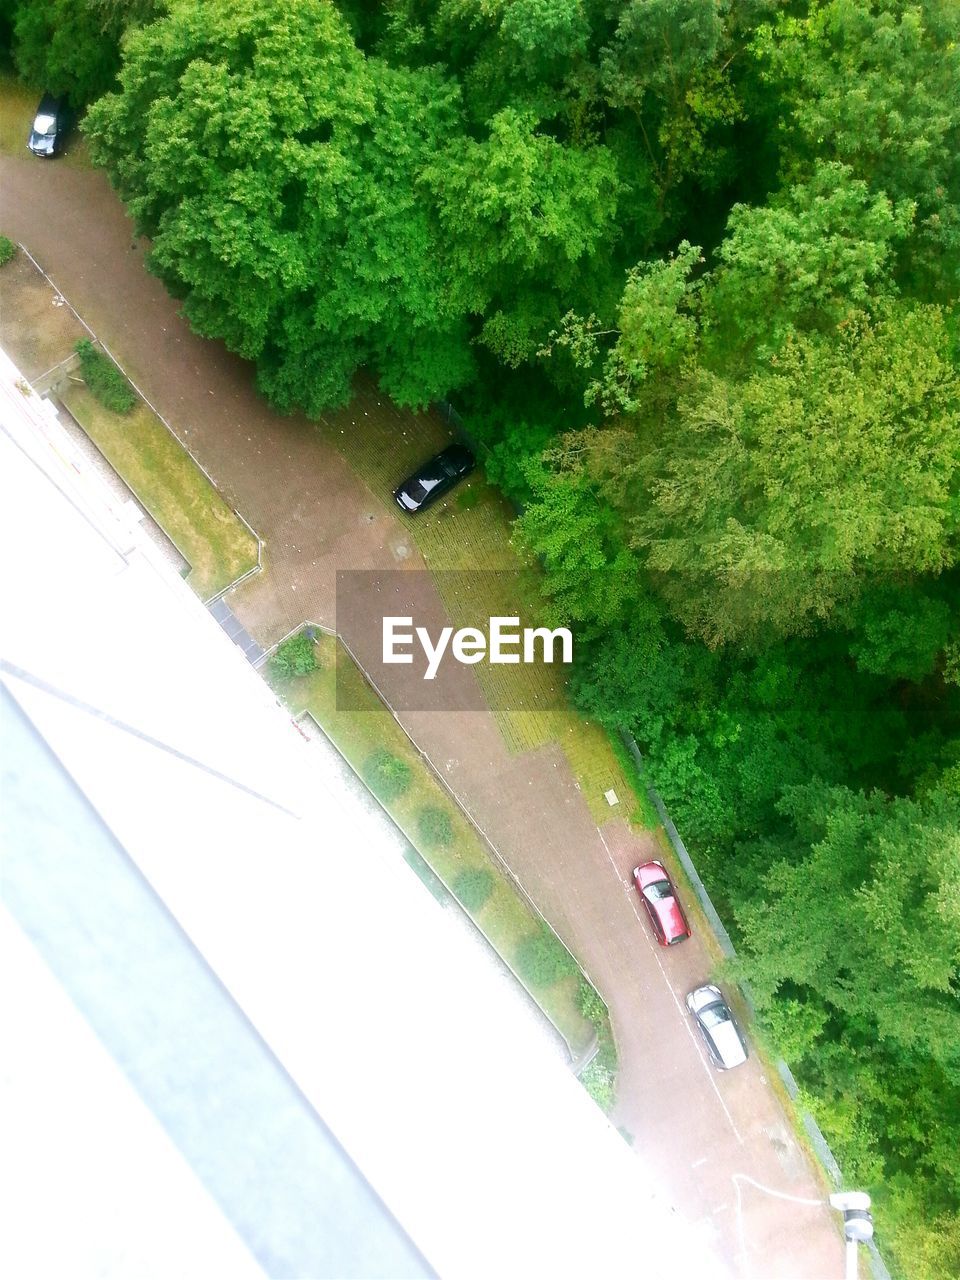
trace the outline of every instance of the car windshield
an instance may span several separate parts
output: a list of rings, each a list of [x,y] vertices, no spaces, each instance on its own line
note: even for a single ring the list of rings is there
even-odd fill
[[[673,890],[668,880],[664,879],[655,882],[645,887],[644,892],[649,900],[654,901],[673,897]]]
[[[718,1002],[707,1006],[701,1010],[699,1015],[704,1025],[708,1027],[713,1027],[718,1026],[725,1022],[730,1021],[730,1015],[729,1011],[723,1004]]]
[[[41,135],[47,136],[51,135],[55,132],[56,122],[55,115],[44,113],[36,116],[34,123],[34,132]]]

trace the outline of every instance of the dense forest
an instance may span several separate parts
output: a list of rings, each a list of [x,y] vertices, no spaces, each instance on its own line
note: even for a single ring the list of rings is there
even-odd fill
[[[593,718],[631,729],[735,936],[768,1033],[794,1068],[849,1178],[876,1196],[882,1245],[905,1277],[944,1280],[960,1269],[960,5],[936,0],[326,0],[21,0],[13,15],[13,51],[21,74],[85,103],[88,145],[153,243],[150,261],[196,328],[255,362],[260,388],[278,408],[316,412],[345,401],[360,367],[404,406],[451,398],[486,453],[488,475],[522,508],[515,537],[545,567],[546,610],[579,630],[575,698]]]

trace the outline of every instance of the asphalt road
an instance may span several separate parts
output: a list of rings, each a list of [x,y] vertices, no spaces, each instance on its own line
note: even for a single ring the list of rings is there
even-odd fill
[[[653,1164],[680,1215],[703,1225],[741,1280],[831,1280],[844,1274],[843,1245],[822,1185],[793,1135],[771,1081],[756,1056],[731,1073],[718,1073],[708,1064],[682,1003],[685,992],[710,976],[712,956],[700,937],[664,952],[651,941],[629,876],[637,860],[658,850],[652,838],[637,837],[619,820],[596,827],[560,749],[550,747],[518,757],[509,754],[489,712],[420,711],[403,714],[404,723],[587,969],[610,1007],[622,1065],[615,1121],[631,1138],[639,1157]],[[255,392],[250,368],[216,343],[193,336],[162,287],[143,267],[143,248],[104,176],[77,168],[5,156],[0,157],[0,231],[24,243],[83,317],[108,344],[237,508],[265,540],[265,570],[231,597],[230,605],[261,643],[271,642],[304,620],[335,623],[335,569],[423,567],[400,522],[303,418],[274,415]],[[346,428],[364,411],[407,417],[367,392],[340,415]],[[370,634],[347,637],[361,650]]]

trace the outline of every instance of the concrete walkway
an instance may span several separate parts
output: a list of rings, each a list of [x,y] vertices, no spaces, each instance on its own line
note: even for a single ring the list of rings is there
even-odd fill
[[[707,1064],[683,1006],[683,993],[710,974],[710,955],[699,938],[666,952],[653,945],[629,881],[632,865],[655,850],[653,836],[637,837],[620,820],[596,828],[562,751],[552,746],[517,758],[509,754],[489,712],[406,712],[402,722],[587,969],[610,1007],[621,1060],[620,1092],[613,1120],[632,1136],[639,1157],[655,1165],[679,1213],[704,1225],[742,1280],[830,1280],[843,1274],[843,1249],[829,1209],[792,1204],[779,1196],[816,1197],[823,1194],[756,1057],[734,1072],[719,1075]],[[0,227],[27,245],[74,306],[108,344],[210,473],[229,500],[263,536],[265,569],[227,598],[231,610],[259,644],[266,647],[306,619],[335,626],[335,571],[339,568],[424,567],[397,519],[359,480],[306,419],[275,415],[255,392],[251,368],[216,344],[192,335],[160,283],[147,274],[127,217],[101,174],[2,156]],[[389,414],[401,425],[411,420],[361,387],[357,401],[332,420],[343,431],[357,431],[364,415]],[[757,1185],[733,1182],[736,1174],[748,1175]],[[345,638],[362,651],[363,636]]]

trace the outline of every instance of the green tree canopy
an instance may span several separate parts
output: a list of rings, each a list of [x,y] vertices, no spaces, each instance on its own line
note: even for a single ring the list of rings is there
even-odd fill
[[[753,46],[774,83],[779,87],[786,110],[782,117],[784,162],[789,171],[809,169],[819,157],[847,163],[875,192],[916,202],[918,233],[915,254],[921,254],[927,270],[955,294],[960,263],[960,38],[960,12],[956,5],[932,0],[921,5],[890,0],[809,0],[805,16],[781,15],[773,26],[762,27]]]
[[[583,623],[587,631],[608,625],[622,618],[637,598],[639,589],[636,561],[618,535],[616,518],[608,506],[597,501],[584,475],[555,474],[532,462],[527,465],[527,479],[533,499],[516,525],[522,544],[544,562],[550,583],[550,616],[553,624]]]
[[[947,1276],[960,1255],[956,1208],[960,1195],[960,798],[937,790],[919,803],[810,783],[787,791],[781,807],[791,826],[787,839],[767,846],[767,869],[737,916],[742,932],[742,963],[761,1011],[819,1094],[818,1113],[830,1136],[841,1142],[848,1174],[882,1187],[891,1201],[891,1219],[905,1227],[917,1212],[932,1223],[944,1253],[916,1255],[918,1277]],[[926,1203],[918,1203],[918,1173],[926,1184]]]
[[[310,0],[292,10],[276,1],[242,0],[228,7],[211,3],[173,3],[167,15],[129,38],[119,92],[106,96],[91,109],[86,127],[94,157],[106,166],[142,229],[154,238],[150,264],[182,299],[193,327],[257,361],[261,385],[280,407],[302,406],[312,413],[348,398],[352,374],[365,360],[375,360],[390,391],[404,403],[423,403],[465,377],[470,367],[462,324],[451,310],[416,180],[417,170],[439,149],[457,118],[456,92],[436,72],[398,70],[363,59],[333,4]]]
[[[860,580],[881,573],[938,573],[957,561],[960,528],[955,494],[960,472],[960,380],[951,359],[951,339],[942,311],[932,306],[888,304],[875,320],[853,312],[831,332],[793,333],[778,354],[740,383],[692,365],[670,410],[638,414],[612,428],[583,432],[554,454],[560,465],[587,476],[601,498],[618,510],[641,562],[688,631],[714,645],[734,640],[753,643],[806,630],[860,590]]]
[[[876,794],[867,796],[814,783],[788,791],[781,806],[794,831],[787,858],[773,849],[756,900],[738,911],[751,983],[762,1007],[787,983],[856,1028],[866,1041],[878,1036],[932,1058],[960,1076],[960,809],[956,798],[937,792],[921,804]],[[786,925],[787,918],[805,920],[803,931]]]
[[[422,173],[422,180],[431,192],[444,243],[448,246],[453,309],[489,314],[480,339],[510,365],[532,356],[556,314],[555,292],[546,282],[570,289],[602,244],[614,234],[617,182],[613,157],[603,148],[576,149],[538,131],[533,116],[508,108],[492,118],[488,137],[480,141],[464,136],[453,140]]]
[[[693,293],[690,278],[696,264],[703,261],[700,249],[684,241],[670,259],[637,265],[627,272],[626,284],[617,311],[616,328],[603,331],[600,320],[593,314],[585,320],[571,311],[564,316],[559,329],[552,332],[541,354],[549,356],[555,348],[568,347],[577,366],[593,370],[599,361],[601,337],[612,335],[615,339],[603,361],[599,376],[589,383],[584,397],[587,405],[599,402],[607,414],[640,410],[652,375],[670,375],[696,350],[699,333],[697,320],[691,313]]]
[[[129,24],[146,20],[154,8],[151,0],[41,0],[18,0],[13,6],[13,55],[19,74],[28,82],[57,94],[68,95],[74,107],[83,107],[113,86],[120,66],[120,37]]]
[[[895,248],[912,229],[914,206],[909,200],[894,206],[884,194],[872,194],[866,183],[854,177],[851,167],[834,162],[818,163],[809,177],[763,206],[735,205],[730,213],[726,235],[716,253],[719,263],[707,295],[709,321],[720,337],[713,343],[718,362],[727,361],[743,344],[775,351],[791,328],[822,328],[836,324],[852,306],[869,306],[878,287],[889,293]]]
[[[684,176],[694,173],[712,186],[724,170],[725,150],[720,147],[707,148],[710,127],[735,121],[743,112],[728,73],[729,55],[720,62],[719,51],[727,52],[729,42],[725,22],[730,7],[725,4],[704,4],[696,0],[631,0],[619,7],[616,30],[601,56],[602,83],[610,105],[631,110],[639,120],[641,141],[656,175],[662,202]]]

